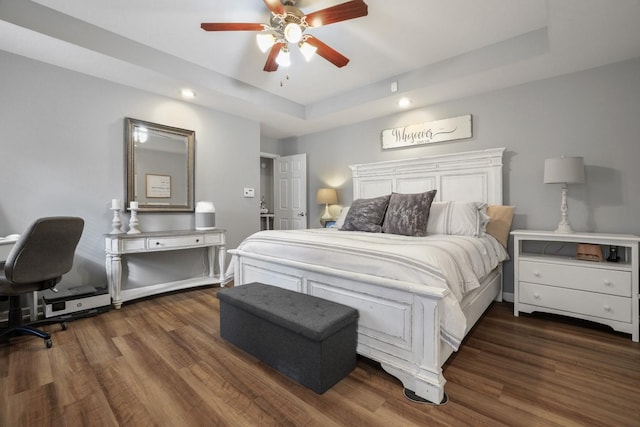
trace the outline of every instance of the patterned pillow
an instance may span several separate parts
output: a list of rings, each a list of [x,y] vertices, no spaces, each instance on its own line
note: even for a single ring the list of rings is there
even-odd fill
[[[408,194],[393,193],[390,198],[389,205],[387,209],[382,227],[382,231],[385,233],[397,234],[410,236],[423,237],[427,235],[427,224],[431,205],[436,194],[437,189],[422,193]]]
[[[351,205],[344,221],[344,225],[339,230],[354,231],[379,232],[383,231],[381,225],[391,196],[389,195],[368,199],[356,199]]]

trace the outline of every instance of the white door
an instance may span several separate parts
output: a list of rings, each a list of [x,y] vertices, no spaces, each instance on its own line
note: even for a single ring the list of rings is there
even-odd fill
[[[274,229],[284,230],[293,229],[303,229],[307,228],[307,214],[306,207],[307,203],[306,188],[306,154],[300,154],[298,155],[279,157],[275,159],[274,168],[274,197],[275,213]]]

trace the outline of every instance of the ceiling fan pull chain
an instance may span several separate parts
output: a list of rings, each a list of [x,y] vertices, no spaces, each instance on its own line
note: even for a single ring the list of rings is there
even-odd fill
[[[287,81],[291,78],[289,78],[289,73],[287,72],[285,76],[285,78]],[[284,86],[284,82],[282,79],[280,82],[280,86],[282,87]]]

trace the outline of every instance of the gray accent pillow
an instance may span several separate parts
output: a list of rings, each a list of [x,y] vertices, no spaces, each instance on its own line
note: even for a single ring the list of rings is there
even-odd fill
[[[437,190],[432,190],[424,193],[408,194],[393,193],[390,198],[389,203],[382,227],[382,232],[387,233],[405,235],[410,236],[423,237],[427,235],[427,224],[431,205],[436,194]]]
[[[341,230],[352,231],[382,232],[382,224],[389,201],[391,195],[387,195],[369,199],[358,199],[353,202],[350,207]]]

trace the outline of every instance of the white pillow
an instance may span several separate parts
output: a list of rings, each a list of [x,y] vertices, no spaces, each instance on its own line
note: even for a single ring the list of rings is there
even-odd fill
[[[431,206],[427,226],[427,234],[461,235],[479,237],[484,235],[489,218],[486,212],[487,204],[482,202],[471,202],[448,201],[444,202],[433,202]]]
[[[349,210],[350,206],[347,206],[342,208],[339,216],[334,227],[334,228],[341,229],[344,224],[345,219]]]

